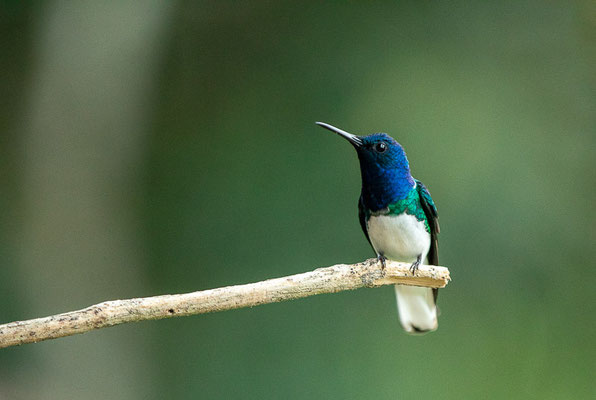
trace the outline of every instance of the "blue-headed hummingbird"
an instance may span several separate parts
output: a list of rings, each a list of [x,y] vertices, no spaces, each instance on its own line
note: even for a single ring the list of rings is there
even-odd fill
[[[437,236],[439,229],[437,210],[428,190],[421,182],[413,178],[410,172],[409,163],[404,150],[398,142],[385,133],[377,133],[366,136],[357,136],[325,123],[317,122],[320,126],[338,134],[349,141],[355,149],[359,158],[362,181],[361,195],[358,202],[359,220],[364,234],[373,248],[384,269],[386,259],[403,262],[412,263],[410,270],[414,275],[420,263],[438,265],[438,253]],[[436,305],[438,290],[413,286],[395,285],[395,289],[400,322],[405,331],[412,334],[420,334],[438,329]]]

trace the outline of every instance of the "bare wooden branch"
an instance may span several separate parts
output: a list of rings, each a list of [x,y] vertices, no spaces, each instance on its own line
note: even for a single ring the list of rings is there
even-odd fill
[[[367,287],[375,287],[391,284],[401,284],[437,288],[444,287],[450,279],[449,272],[445,267],[421,265],[414,276],[409,270],[410,264],[388,261],[384,271],[375,259],[370,259],[364,262],[355,264],[340,264],[300,274],[253,283],[181,294],[108,301],[79,310],[31,320],[11,322],[0,326],[0,348],[52,339],[86,332],[125,323],[215,312],[301,298],[324,293],[331,293]]]

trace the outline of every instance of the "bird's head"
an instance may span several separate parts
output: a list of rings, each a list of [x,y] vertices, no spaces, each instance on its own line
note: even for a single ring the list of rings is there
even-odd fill
[[[378,169],[387,171],[396,170],[409,171],[409,164],[404,150],[400,144],[390,136],[385,133],[377,133],[365,136],[359,136],[351,134],[328,124],[321,122],[317,122],[316,124],[338,134],[350,142],[357,151],[360,162],[363,169]]]
[[[374,211],[385,208],[389,204],[400,199],[406,198],[408,194],[415,186],[415,182],[410,173],[409,164],[402,146],[390,136],[384,133],[378,133],[365,136],[354,135],[325,123],[317,122],[318,125],[338,134],[350,142],[356,150],[359,158],[362,180],[362,198],[365,206]]]

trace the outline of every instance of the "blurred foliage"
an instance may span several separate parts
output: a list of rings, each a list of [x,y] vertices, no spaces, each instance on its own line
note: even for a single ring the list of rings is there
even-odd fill
[[[147,261],[138,278],[145,285],[143,295],[182,292],[261,280],[342,262],[354,262],[374,256],[358,226],[356,209],[360,180],[356,156],[348,144],[313,124],[323,120],[354,133],[388,132],[405,146],[415,176],[428,186],[438,206],[442,231],[439,239],[441,264],[451,268],[453,282],[441,293],[439,331],[422,337],[407,337],[398,326],[392,288],[357,291],[223,313],[114,328],[100,335],[119,335],[124,331],[147,338],[146,353],[137,367],[157,370],[157,377],[135,383],[148,387],[154,398],[423,398],[459,399],[466,398],[594,398],[595,322],[593,317],[595,268],[596,97],[595,50],[596,8],[592,2],[378,2],[372,3],[254,2],[177,2],[164,28],[147,125],[148,133],[140,169],[140,192],[132,193],[131,214],[137,219]],[[15,238],[21,213],[19,107],[27,104],[26,91],[34,57],[29,55],[34,29],[46,15],[39,9],[2,6],[0,23],[4,98],[0,118],[1,181],[3,220],[1,227],[0,312],[3,321],[40,315],[20,304],[29,294],[19,288]],[[43,368],[34,368],[37,348],[59,345],[48,343],[0,351],[0,374],[43,374]],[[112,363],[113,374],[126,377],[130,371]],[[68,297],[67,287],[47,296]],[[84,342],[101,333],[92,333],[76,339]],[[78,382],[84,399],[86,382]]]

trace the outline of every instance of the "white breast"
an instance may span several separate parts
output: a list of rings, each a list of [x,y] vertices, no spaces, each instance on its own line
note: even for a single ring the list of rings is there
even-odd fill
[[[430,247],[430,235],[426,230],[424,222],[418,221],[415,216],[404,214],[398,215],[387,215],[371,216],[368,222],[368,234],[375,251],[379,254],[383,254],[386,258],[397,261],[407,262],[411,262],[415,261],[418,255],[422,255],[422,261],[424,262]]]

